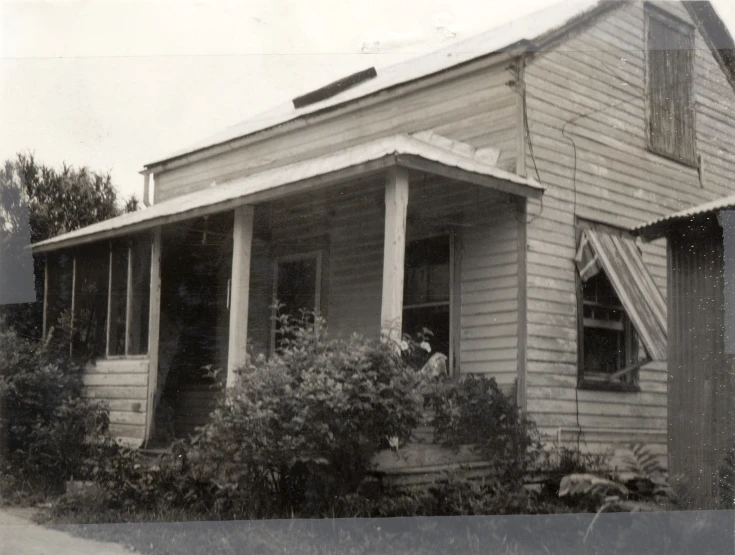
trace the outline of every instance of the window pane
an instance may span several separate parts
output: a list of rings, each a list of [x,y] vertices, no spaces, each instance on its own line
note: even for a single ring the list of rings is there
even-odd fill
[[[450,273],[449,263],[450,255],[449,236],[441,236],[412,242],[406,246],[404,282],[404,305],[413,305],[449,301]]]
[[[79,355],[97,358],[105,355],[106,341],[106,328],[109,276],[109,243],[103,243],[81,248],[77,254],[77,268],[74,328],[74,352]]]
[[[638,360],[637,338],[633,327],[611,283],[603,271],[583,283],[583,316],[584,330],[582,340],[583,362],[583,378],[587,380],[608,382],[610,375],[629,366]],[[635,380],[635,373],[630,373],[615,381],[631,383]]]
[[[112,249],[111,291],[110,298],[110,321],[109,342],[108,346],[110,355],[125,355],[125,325],[127,294],[128,248],[128,241],[121,241],[113,244]]]
[[[150,237],[146,235],[137,238],[133,241],[131,253],[132,271],[132,298],[130,330],[130,343],[128,347],[128,355],[147,354],[148,344],[148,337],[150,290],[151,244]]]
[[[429,340],[433,351],[449,355],[450,322],[449,311],[450,287],[450,237],[445,235],[416,241],[409,243],[406,248],[404,290],[403,332],[414,337],[428,329],[433,335]],[[424,306],[432,303],[442,303],[438,306]]]

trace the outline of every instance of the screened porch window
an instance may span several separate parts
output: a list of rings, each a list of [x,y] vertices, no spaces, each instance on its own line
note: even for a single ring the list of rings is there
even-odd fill
[[[449,234],[409,242],[406,247],[405,258],[403,311],[403,332],[414,337],[428,329],[432,335],[429,340],[433,352],[439,352],[449,357],[450,353],[450,305],[451,247]]]
[[[111,243],[109,259],[109,324],[107,338],[107,356],[143,355],[147,353],[148,343],[148,325],[150,293],[151,239],[146,235]]]

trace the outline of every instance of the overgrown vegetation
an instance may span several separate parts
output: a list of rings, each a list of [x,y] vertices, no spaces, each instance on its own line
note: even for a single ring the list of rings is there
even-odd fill
[[[0,485],[5,496],[40,495],[60,491],[66,479],[90,477],[91,468],[104,445],[109,421],[107,411],[84,400],[81,396],[80,368],[59,348],[52,343],[43,344],[20,336],[12,330],[0,328],[0,411],[0,460],[2,464],[3,479]]]
[[[5,427],[13,476],[47,492],[71,478],[93,481],[93,486],[67,495],[55,508],[58,517],[69,518],[81,509],[133,520],[144,515],[186,514],[188,518],[233,519],[309,517],[350,517],[542,514],[623,510],[623,503],[611,504],[612,493],[620,502],[669,495],[662,468],[643,447],[634,447],[630,469],[637,481],[624,483],[608,469],[604,456],[583,454],[571,448],[543,446],[533,423],[520,414],[512,395],[505,394],[493,378],[471,375],[456,380],[421,370],[430,350],[423,337],[417,342],[405,338],[401,345],[360,337],[330,338],[323,318],[307,313],[297,321],[284,315],[278,325],[283,337],[275,357],[253,357],[239,372],[238,380],[194,439],[175,442],[169,452],[156,458],[108,441],[106,412],[79,399],[79,370],[59,350],[20,339],[12,332],[3,332],[1,348],[14,354],[2,363],[2,391],[12,421]],[[372,464],[376,454],[388,448],[399,453],[421,424],[433,426],[435,442],[450,449],[474,452],[482,464],[471,473],[462,470],[440,477],[432,487],[405,489],[384,487]],[[528,476],[543,475],[536,487],[528,488]]]

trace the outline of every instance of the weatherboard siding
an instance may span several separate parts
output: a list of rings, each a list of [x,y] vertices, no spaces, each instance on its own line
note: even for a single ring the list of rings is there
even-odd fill
[[[697,151],[703,156],[703,176],[700,182],[698,170],[650,153],[647,148],[645,124],[645,67],[644,4],[630,3],[613,10],[563,42],[529,60],[525,72],[528,117],[533,156],[527,155],[526,164],[532,176],[536,169],[547,191],[542,203],[529,200],[528,253],[528,316],[527,387],[528,408],[543,432],[560,436],[563,440],[584,442],[589,449],[598,451],[623,442],[642,441],[663,456],[666,452],[667,406],[667,363],[652,362],[640,370],[640,393],[577,390],[577,328],[574,255],[575,243],[575,217],[628,228],[662,215],[732,193],[735,162],[733,141],[735,94],[701,36],[696,33],[695,81]],[[666,294],[666,241],[641,244],[643,259],[661,291]],[[662,7],[686,21],[691,21],[683,6],[669,2]]]
[[[465,141],[477,147],[491,146],[500,149],[499,165],[507,169],[515,169],[516,147],[515,130],[516,114],[515,110],[516,94],[507,84],[514,74],[502,64],[496,68],[485,68],[457,79],[361,108],[343,117],[334,117],[322,122],[306,124],[274,138],[257,141],[244,147],[178,168],[156,174],[154,194],[156,202],[207,188],[214,182],[220,183],[282,165],[302,160],[341,148],[346,148],[366,141],[399,133],[409,133],[431,129],[453,139]]]
[[[134,357],[136,358],[101,359],[87,365],[82,376],[84,396],[94,402],[100,402],[110,410],[110,433],[121,442],[133,446],[140,446],[144,440],[147,409],[148,357]]]
[[[332,334],[343,336],[354,332],[377,338],[380,326],[384,236],[383,178],[377,177],[330,190],[303,194],[256,210],[256,226],[260,218],[269,240],[258,239],[257,230],[252,263],[249,335],[256,350],[266,353],[270,345],[270,307],[273,291],[273,260],[279,254],[297,254],[321,250],[323,264],[321,306]],[[518,224],[515,205],[509,197],[472,185],[465,185],[438,179],[425,180],[412,172],[410,179],[407,240],[443,233],[448,228],[455,229],[461,257],[460,311],[461,329],[460,365],[463,372],[486,373],[495,377],[501,385],[511,388],[517,375],[518,345]]]

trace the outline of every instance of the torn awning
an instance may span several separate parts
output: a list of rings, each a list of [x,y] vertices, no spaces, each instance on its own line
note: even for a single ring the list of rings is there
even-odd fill
[[[582,235],[575,260],[580,277],[584,282],[603,270],[613,286],[627,314],[641,339],[648,354],[654,360],[665,360],[667,356],[666,311],[665,300],[647,269],[633,238],[622,234],[595,229],[585,229]]]

